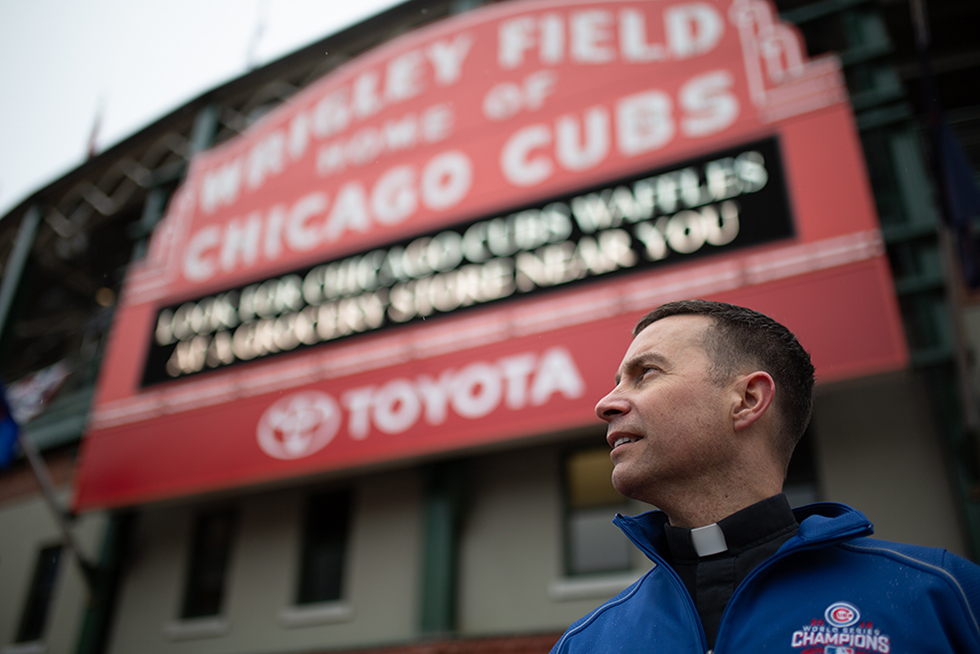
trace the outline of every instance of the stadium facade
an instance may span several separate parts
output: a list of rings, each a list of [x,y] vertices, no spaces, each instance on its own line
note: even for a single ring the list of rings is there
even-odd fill
[[[636,579],[650,565],[609,522],[614,514],[644,511],[610,488],[608,450],[592,407],[608,389],[636,318],[661,302],[700,296],[752,306],[789,325],[812,354],[819,376],[814,420],[788,471],[787,493],[794,504],[823,500],[851,503],[869,515],[880,537],[940,547],[976,559],[979,553],[976,375],[968,353],[980,338],[971,275],[972,217],[956,200],[969,197],[970,163],[945,169],[954,133],[975,156],[978,100],[970,84],[978,53],[954,2],[929,7],[944,37],[927,76],[915,61],[908,5],[886,2],[515,0],[491,4],[411,1],[210,91],[35,193],[0,221],[0,367],[25,437],[41,451],[79,547],[72,552],[22,457],[0,476],[0,652],[503,652],[546,652],[568,624]],[[940,130],[937,96],[954,131]]]

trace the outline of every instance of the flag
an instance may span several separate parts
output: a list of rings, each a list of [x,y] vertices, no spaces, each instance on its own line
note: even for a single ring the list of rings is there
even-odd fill
[[[938,124],[934,126],[933,144],[940,181],[941,200],[944,216],[956,237],[964,280],[970,288],[980,288],[980,251],[978,247],[975,221],[980,215],[980,193],[972,167],[953,130],[944,118],[940,117]]]
[[[19,426],[12,413],[6,398],[6,393],[2,382],[0,382],[0,469],[4,469],[10,465],[14,458],[17,452],[19,437]]]
[[[973,169],[954,131],[947,121],[942,109],[929,51],[929,37],[923,14],[918,12],[915,16],[916,43],[921,73],[921,80],[927,137],[929,142],[929,160],[933,176],[938,188],[938,198],[942,217],[948,226],[957,249],[964,283],[971,289],[980,288],[980,248],[975,221],[980,215],[980,194]],[[913,3],[919,12],[925,9],[921,4]]]
[[[98,155],[98,139],[102,126],[105,108],[105,97],[100,97],[93,120],[93,122],[86,148],[87,159],[92,159]]]

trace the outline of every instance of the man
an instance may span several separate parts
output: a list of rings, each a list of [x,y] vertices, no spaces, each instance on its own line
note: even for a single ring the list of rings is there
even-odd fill
[[[634,329],[634,338],[617,372],[615,387],[596,407],[596,414],[607,423],[615,488],[625,495],[660,508],[633,518],[617,516],[615,522],[654,563],[654,567],[631,587],[570,627],[553,649],[553,654],[572,652],[788,652],[832,654],[911,652],[980,652],[980,568],[944,550],[888,543],[868,538],[873,527],[861,513],[843,505],[824,502],[792,511],[781,491],[789,459],[810,418],[814,372],[809,356],[788,329],[760,313],[731,305],[697,300],[665,304],[644,317]]]

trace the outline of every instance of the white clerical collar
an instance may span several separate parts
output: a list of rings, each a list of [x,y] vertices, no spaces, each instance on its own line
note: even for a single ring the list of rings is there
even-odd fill
[[[692,529],[690,533],[693,546],[696,552],[699,557],[705,557],[723,552],[728,549],[724,533],[717,523],[713,523],[702,527]]]

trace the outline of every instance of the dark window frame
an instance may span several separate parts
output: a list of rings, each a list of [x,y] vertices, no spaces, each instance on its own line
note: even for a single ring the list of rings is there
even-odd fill
[[[561,456],[561,473],[563,514],[562,518],[563,546],[563,570],[566,577],[575,578],[602,575],[612,575],[626,573],[634,568],[632,548],[627,539],[612,523],[612,519],[616,513],[627,509],[629,501],[625,496],[610,494],[610,501],[576,507],[572,497],[572,482],[570,472],[570,463],[573,457],[592,451],[597,455],[608,456],[608,448],[604,444],[595,446],[595,441],[575,446],[564,451]],[[622,544],[624,548],[621,553],[624,557],[621,565],[580,567],[576,565],[576,547],[574,529],[575,518],[587,513],[608,508],[609,538],[615,538],[617,545]]]
[[[346,488],[319,491],[308,496],[304,503],[298,571],[298,580],[294,602],[299,606],[321,603],[342,601],[345,595],[345,589],[352,515],[352,491]]]
[[[61,544],[43,546],[38,550],[28,592],[19,623],[15,643],[35,642],[43,640],[47,629],[58,580],[64,548]]]
[[[221,615],[227,587],[228,571],[237,530],[238,516],[234,508],[222,508],[201,513],[196,518],[193,530],[180,615],[181,619],[194,619]]]

